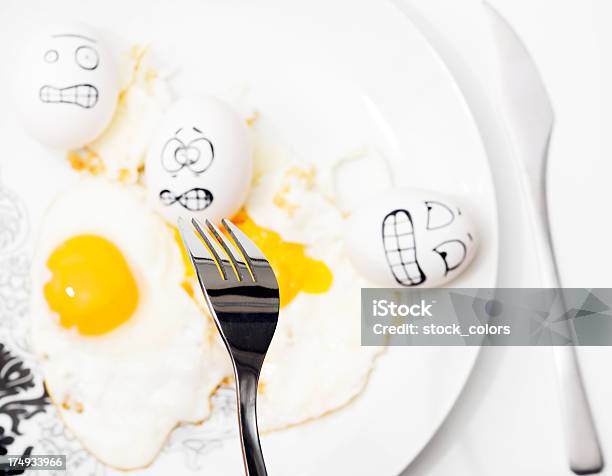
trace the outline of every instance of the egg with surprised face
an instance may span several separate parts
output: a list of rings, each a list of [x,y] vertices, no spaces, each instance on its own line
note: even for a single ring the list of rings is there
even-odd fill
[[[435,287],[444,285],[458,276],[467,268],[475,254],[477,241],[474,226],[466,211],[447,198],[436,193],[414,190],[392,190],[365,207],[354,211],[350,217],[345,232],[345,239],[352,263],[365,276],[381,286],[394,287]]]
[[[114,59],[106,47],[102,35],[89,26],[76,24],[50,26],[35,37],[23,55],[17,85],[17,104],[25,129],[38,141],[53,148],[68,149],[80,147],[92,141],[104,130],[111,120],[117,105],[120,86],[119,75]]]
[[[153,143],[148,152],[145,164],[145,173],[150,201],[170,223],[175,223],[179,216],[207,219],[218,223],[222,218],[231,216],[239,210],[246,198],[251,180],[253,167],[251,141],[245,121],[228,105],[214,97],[199,97],[177,102],[168,112],[157,132]]]

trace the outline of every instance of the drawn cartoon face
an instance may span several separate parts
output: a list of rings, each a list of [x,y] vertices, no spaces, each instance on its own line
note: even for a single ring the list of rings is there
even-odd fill
[[[18,86],[20,107],[24,124],[31,134],[42,143],[58,148],[75,148],[92,141],[105,129],[111,119],[116,107],[119,92],[118,75],[115,65],[100,36],[90,28],[80,25],[56,26],[36,37],[23,57],[21,73]]]
[[[242,204],[246,196],[252,172],[252,163],[250,143],[246,126],[240,117],[225,104],[215,98],[205,97],[180,101],[171,108],[159,129],[147,157],[145,168],[149,196],[167,220],[174,224],[179,216],[193,216],[217,221],[236,212]]]
[[[70,104],[88,109],[95,107],[98,102],[99,96],[99,90],[95,85],[87,82],[78,84],[57,86],[50,84],[46,84],[41,87],[39,91],[40,100],[44,103],[57,103]],[[77,67],[87,71],[92,71],[98,68],[99,64],[99,55],[95,47],[95,40],[80,35],[66,34],[54,35],[53,38],[72,38],[81,40],[82,44],[76,47],[74,54],[74,61]],[[51,64],[56,63],[61,59],[58,50],[53,48],[46,51],[43,58],[46,63]]]
[[[214,158],[214,146],[210,140],[204,136],[203,132],[195,126],[191,126],[185,130],[181,127],[176,131],[175,136],[169,139],[162,150],[161,157],[162,165],[166,171],[174,177],[185,167],[197,176],[207,170],[211,165]]]
[[[195,126],[184,128],[179,128],[173,137],[168,140],[161,151],[161,166],[172,178],[176,178],[179,173],[183,171],[196,177],[205,172],[212,164],[214,157],[214,146],[210,140],[203,135],[202,131]],[[160,203],[168,207],[177,204],[189,211],[195,212],[205,210],[213,201],[213,195],[209,190],[196,186],[177,194],[167,189],[161,190],[159,194]]]
[[[351,219],[347,234],[347,242],[353,261],[366,277],[381,285],[410,287],[414,286],[429,287],[441,286],[459,275],[467,266],[474,255],[476,243],[473,227],[465,212],[447,199],[438,197],[428,192],[400,192],[394,191],[367,209],[357,211]]]

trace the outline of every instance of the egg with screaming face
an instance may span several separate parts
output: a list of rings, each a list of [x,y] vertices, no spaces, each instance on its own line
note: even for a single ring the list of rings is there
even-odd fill
[[[224,217],[230,217],[238,211],[246,198],[252,175],[252,154],[251,141],[246,123],[229,105],[213,97],[208,96],[181,100],[169,110],[156,133],[154,141],[149,150],[145,165],[146,182],[149,193],[149,199],[170,223],[175,223],[179,216],[207,219],[217,223]]]
[[[209,413],[208,397],[229,371],[228,362],[214,328],[183,286],[186,273],[181,252],[172,229],[155,213],[148,209],[143,191],[137,186],[121,186],[98,178],[85,180],[65,192],[51,206],[41,229],[32,268],[32,344],[41,364],[47,390],[62,419],[86,449],[107,465],[123,469],[140,468],[152,462],[172,429],[180,422],[199,422]]]
[[[91,27],[79,24],[49,26],[41,33],[37,34],[23,53],[17,84],[17,104],[24,127],[38,142],[55,148],[68,149],[80,147],[92,141],[104,130],[111,120],[117,105],[120,86],[117,66],[105,43],[103,36]]]
[[[477,241],[473,223],[463,207],[459,207],[448,198],[433,192],[397,189],[384,194],[366,207],[355,210],[349,218],[345,232],[345,239],[352,263],[362,274],[380,286],[397,287],[435,287],[444,285],[458,276],[466,269],[474,257]]]

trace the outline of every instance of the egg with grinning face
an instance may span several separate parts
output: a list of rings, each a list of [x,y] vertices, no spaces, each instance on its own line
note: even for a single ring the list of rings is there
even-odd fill
[[[50,208],[40,234],[33,266],[33,346],[40,359],[47,389],[63,420],[87,449],[111,467],[126,469],[146,466],[154,459],[170,431],[179,423],[201,421],[209,414],[208,397],[229,372],[229,363],[209,319],[184,289],[185,267],[172,230],[159,216],[145,207],[144,191],[138,186],[124,186],[93,178],[84,180],[57,199]]]
[[[393,189],[382,194],[366,206],[362,206],[353,211],[345,226],[345,240],[354,266],[366,277],[382,287],[436,287],[444,285],[461,275],[469,266],[476,253],[478,238],[477,231],[467,210],[455,204],[453,200],[434,192],[414,189]]]

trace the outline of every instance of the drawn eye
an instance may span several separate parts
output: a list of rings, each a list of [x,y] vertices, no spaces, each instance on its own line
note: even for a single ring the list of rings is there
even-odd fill
[[[433,201],[426,201],[425,204],[427,208],[427,229],[430,230],[438,229],[447,226],[454,221],[455,216],[451,209],[447,206],[439,202]]]
[[[209,168],[214,158],[214,149],[212,144],[207,138],[199,138],[190,142],[186,148],[199,151],[198,155],[192,154],[196,160],[190,161],[189,166],[190,170],[199,175]]]
[[[78,65],[82,68],[88,70],[92,70],[96,69],[99,63],[99,58],[98,54],[96,50],[88,46],[80,46],[75,52],[75,59]]]
[[[54,63],[58,61],[59,55],[57,51],[57,50],[52,49],[47,51],[44,55],[44,61],[48,63]]]
[[[175,174],[185,166],[185,151],[186,149],[182,141],[174,137],[166,142],[161,154],[161,160],[162,166],[168,173]]]
[[[445,275],[459,267],[465,259],[467,254],[467,249],[465,244],[459,240],[449,240],[440,244],[432,250],[437,253],[438,253],[444,262],[446,268]]]

